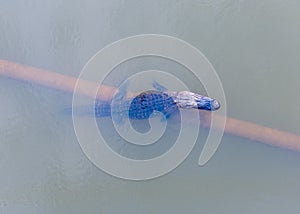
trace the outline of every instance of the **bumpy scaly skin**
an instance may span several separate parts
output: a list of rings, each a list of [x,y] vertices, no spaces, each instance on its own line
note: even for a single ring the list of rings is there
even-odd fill
[[[106,103],[100,102],[96,103],[95,108],[95,117],[111,116],[111,113],[123,115],[127,113],[130,119],[148,119],[154,111],[160,112],[167,118],[172,114],[177,111],[178,111],[178,107],[171,96],[163,92],[157,91],[147,91],[140,94],[133,99],[132,100],[128,100],[116,102],[114,104],[113,111],[110,104],[111,103]]]
[[[199,109],[209,111],[214,111],[220,108],[220,104],[216,100],[208,97],[193,93],[188,91],[174,92],[168,92],[156,91],[147,91],[140,94],[133,99],[124,101],[120,100],[114,103],[113,111],[110,103],[96,103],[95,110],[95,116],[97,117],[110,116],[113,112],[113,114],[117,114],[122,116],[126,114],[132,119],[145,119],[149,118],[154,111],[160,112],[167,118],[176,111],[180,108],[185,109]]]
[[[157,91],[148,91],[143,93],[142,93],[135,97],[132,101],[130,105],[129,112],[129,118],[136,119],[145,119],[149,118],[151,114],[155,111],[161,112],[167,119],[173,112],[178,111],[178,107],[174,101],[172,97],[165,93]]]

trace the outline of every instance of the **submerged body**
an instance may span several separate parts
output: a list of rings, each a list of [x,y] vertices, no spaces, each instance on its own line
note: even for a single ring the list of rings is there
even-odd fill
[[[120,101],[116,101],[113,106],[110,103],[96,102],[95,107],[95,116],[97,117],[110,116],[112,113],[122,115],[127,114],[130,119],[147,119],[156,111],[160,112],[167,118],[172,114],[177,111],[178,111],[178,107],[175,102],[173,98],[167,94],[163,92],[151,90],[152,91],[147,91],[140,94],[131,100]]]
[[[159,85],[155,82],[154,87],[159,90],[150,90],[142,93],[132,99],[124,99],[123,95],[112,104],[107,102],[96,102],[95,107],[95,116],[98,117],[111,116],[112,114],[116,114],[120,116],[127,116],[131,119],[147,119],[156,111],[160,112],[167,118],[180,109],[199,109],[209,111],[214,111],[220,108],[220,105],[217,100],[188,91],[184,91],[178,92],[167,91],[164,87]]]

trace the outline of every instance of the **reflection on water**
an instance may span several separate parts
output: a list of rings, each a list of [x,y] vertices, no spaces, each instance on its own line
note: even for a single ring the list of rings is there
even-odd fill
[[[211,161],[203,167],[196,165],[207,131],[202,130],[194,150],[185,162],[172,172],[160,178],[148,181],[136,182],[121,180],[110,176],[98,169],[86,158],[77,142],[70,117],[59,113],[61,109],[71,106],[71,95],[57,91],[0,77],[0,97],[1,101],[0,122],[0,213],[121,213],[181,213],[185,212],[192,213],[206,212],[211,213],[295,213],[300,207],[298,201],[300,193],[300,174],[299,169],[300,155],[225,134],[220,148]],[[60,72],[69,75],[76,76],[90,57],[105,45],[126,36],[144,33],[160,33],[175,36],[185,40],[200,49],[213,64],[221,78],[225,91],[230,116],[285,130],[299,134],[299,116],[295,113],[299,104],[298,94],[300,82],[298,62],[299,57],[300,31],[298,24],[300,3],[296,1],[234,1],[230,0],[216,1],[170,1],[97,1],[86,3],[79,1],[38,1],[32,0],[25,4],[16,4],[12,1],[3,1],[0,10],[0,58]],[[168,63],[153,66],[137,60],[131,68],[142,69],[165,68]],[[189,75],[182,77],[195,92],[202,89]],[[167,149],[169,145],[162,145],[163,149]],[[173,72],[180,75],[179,69]],[[116,81],[120,81],[120,75]]]

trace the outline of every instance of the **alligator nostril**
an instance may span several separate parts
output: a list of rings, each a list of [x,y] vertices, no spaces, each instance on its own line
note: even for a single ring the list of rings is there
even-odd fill
[[[215,99],[212,103],[212,109],[216,110],[220,108],[220,103],[216,100]]]

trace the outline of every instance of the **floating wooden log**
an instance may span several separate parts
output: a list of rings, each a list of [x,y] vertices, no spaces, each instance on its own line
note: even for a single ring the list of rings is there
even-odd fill
[[[58,73],[17,63],[0,59],[0,75],[41,85],[73,93],[77,82],[80,81],[80,85],[84,86],[77,89],[78,93],[87,96],[93,96],[97,88],[100,93],[95,96],[99,99],[109,101],[118,90],[114,87],[102,85],[100,87],[97,83],[85,80],[80,80],[74,77],[68,76]],[[298,152],[300,152],[300,136],[288,132],[266,127],[253,123],[228,117],[226,119],[225,133],[253,140],[254,141],[261,142],[270,145]],[[211,114],[208,112],[201,112],[201,125],[206,128],[210,128],[210,118]],[[221,116],[215,115],[217,118],[222,119]]]

